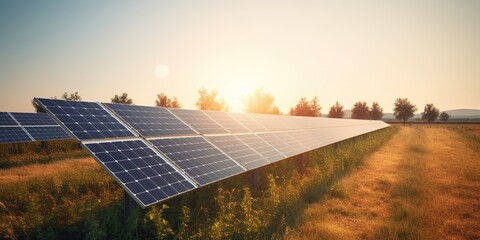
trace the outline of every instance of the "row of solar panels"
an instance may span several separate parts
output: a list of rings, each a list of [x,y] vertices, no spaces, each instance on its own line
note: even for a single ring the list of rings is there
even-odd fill
[[[78,140],[82,141],[83,145],[95,158],[142,207],[148,206],[197,188],[293,156],[352,137],[383,128],[389,125],[379,121],[337,120],[316,118],[206,111],[115,104],[44,99],[36,99],[37,103],[46,109],[56,121]]]
[[[1,112],[0,113],[0,143],[11,143],[35,141],[43,141],[67,139],[71,138],[48,114],[36,113]]]

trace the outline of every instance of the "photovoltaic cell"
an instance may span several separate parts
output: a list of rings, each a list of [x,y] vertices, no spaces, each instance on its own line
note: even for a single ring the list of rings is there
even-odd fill
[[[266,142],[260,138],[255,134],[243,134],[241,135],[236,135],[236,137],[249,146],[261,155],[270,162],[275,162],[281,160],[285,158],[286,157]]]
[[[227,113],[247,128],[252,132],[264,132],[268,130],[262,125],[255,120],[248,114],[244,113]]]
[[[79,140],[100,139],[108,138],[131,137],[135,135],[123,125],[108,112],[102,108],[100,104],[92,102],[88,102],[68,101],[52,99],[36,99],[39,103],[49,111],[73,133]]]
[[[220,149],[227,154],[233,159],[234,159],[240,164],[249,170],[257,168],[269,164],[269,162],[258,153],[248,146],[235,136],[231,135],[224,135],[222,136],[210,136],[206,137],[207,139]]]
[[[284,141],[278,136],[274,133],[260,133],[262,134],[257,134],[258,136],[271,145],[280,152],[286,157],[290,157],[296,155],[297,155],[297,150],[294,148],[288,143]]]
[[[37,127],[39,126],[31,127],[28,126],[24,129],[37,141],[58,140],[67,139],[71,139],[71,137],[59,126],[47,126]]]
[[[118,182],[140,202],[142,203],[144,207],[177,195],[195,188],[195,186],[191,183],[141,140],[126,140],[122,141],[93,143],[84,143],[85,147],[90,151],[101,164],[105,168],[111,173]]]
[[[250,116],[265,127],[269,131],[284,131],[298,129],[300,128],[286,116],[277,115],[269,114],[249,114]]]
[[[281,132],[273,133],[284,142],[289,144],[296,152],[296,154],[309,151],[310,149],[301,141],[301,137],[297,135],[298,131],[293,131],[289,132]]]
[[[6,143],[25,142],[32,141],[28,135],[26,133],[21,127],[0,127],[0,143]]]
[[[134,129],[138,131],[141,135],[146,136],[175,135],[192,134],[196,134],[193,130],[182,122],[165,108],[161,107],[154,107],[140,106],[121,104],[106,103],[105,105],[111,109]]]
[[[191,177],[201,185],[205,185],[243,172],[245,171],[235,162],[202,137],[196,137],[167,138],[163,139],[149,139],[149,141]]]
[[[18,126],[18,125],[15,121],[9,114],[8,112],[0,112],[0,126],[14,126],[14,125]]]
[[[204,111],[204,113],[214,120],[224,128],[228,130],[231,133],[247,133],[251,132],[239,122],[229,115],[228,113],[219,111]]]
[[[202,111],[197,110],[175,109],[169,109],[170,111],[196,131],[201,134],[215,134],[228,133],[228,131],[223,128],[210,118]]]
[[[22,125],[58,125],[48,114],[44,113],[22,113],[15,112],[11,113],[16,120]]]

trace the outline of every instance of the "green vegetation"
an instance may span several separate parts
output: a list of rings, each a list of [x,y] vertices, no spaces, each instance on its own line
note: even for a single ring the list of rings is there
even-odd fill
[[[220,238],[235,239],[256,239],[281,237],[289,227],[293,225],[307,203],[318,200],[336,180],[360,164],[364,157],[376,150],[392,136],[397,128],[388,128],[359,137],[361,141],[347,140],[335,146],[328,146],[306,154],[307,171],[302,175],[295,171],[295,162],[293,158],[270,165],[260,169],[261,181],[258,188],[253,190],[248,189],[250,172],[196,190],[144,210],[136,209],[130,217],[124,221],[122,203],[123,190],[102,169],[80,172],[70,172],[6,185],[0,189],[0,235],[7,238],[58,239],[77,239],[81,238],[96,239],[126,239],[130,238],[147,239],[167,238],[188,239],[216,239]]]
[[[59,141],[39,142],[18,143],[12,144],[0,144],[0,169],[3,169],[12,167],[23,166],[35,163],[39,163],[44,164],[66,159],[87,157],[91,156],[85,151],[84,151],[79,143],[73,140],[63,140]]]

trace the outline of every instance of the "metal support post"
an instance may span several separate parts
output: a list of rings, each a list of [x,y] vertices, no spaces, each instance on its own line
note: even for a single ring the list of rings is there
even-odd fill
[[[305,172],[305,154],[301,153],[303,154],[298,155],[296,159],[297,166],[298,170],[299,173],[304,174]]]
[[[259,174],[259,169],[253,169],[252,171],[251,169],[251,173],[250,182],[251,188],[252,190],[257,188],[259,183],[260,173]]]
[[[124,192],[124,210],[123,219],[125,223],[129,217],[133,212],[135,207],[136,207],[136,203],[135,202],[127,192]]]

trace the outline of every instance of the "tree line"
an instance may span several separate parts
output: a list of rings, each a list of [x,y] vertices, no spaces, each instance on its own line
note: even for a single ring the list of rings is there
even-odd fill
[[[270,94],[265,92],[261,89],[256,89],[253,93],[249,95],[243,100],[245,112],[252,113],[277,114],[283,114],[275,104],[275,98]],[[198,92],[199,95],[195,104],[198,109],[203,110],[228,111],[231,109],[223,98],[219,98],[217,90],[209,91],[202,87]],[[383,117],[383,109],[378,102],[373,102],[370,107],[365,101],[358,101],[351,107],[351,119],[358,119],[381,120]],[[310,101],[305,97],[301,97],[297,104],[289,109],[289,115],[296,116],[322,117],[322,108],[317,97],[313,97]],[[397,98],[394,104],[393,113],[396,119],[402,121],[405,126],[406,121],[413,117],[418,108],[406,98]],[[440,113],[439,109],[435,107],[431,102],[425,105],[424,110],[421,114],[421,118],[430,124],[439,118],[444,122],[448,121],[451,116],[445,112]],[[159,93],[154,102],[156,106],[170,108],[181,108],[182,106],[176,97],[169,98],[165,93]],[[341,118],[345,117],[344,106],[337,102],[330,107],[327,117],[332,118]],[[134,104],[133,99],[126,93],[116,94],[111,98],[111,103],[128,104]],[[65,92],[59,99],[75,101],[81,101],[82,99],[78,92],[71,93]],[[32,100],[33,106],[37,112],[44,112],[44,110]],[[57,95],[51,98],[57,99]]]

